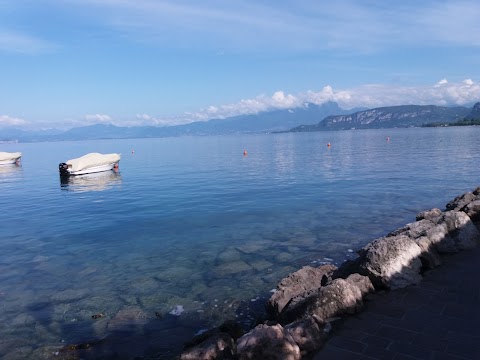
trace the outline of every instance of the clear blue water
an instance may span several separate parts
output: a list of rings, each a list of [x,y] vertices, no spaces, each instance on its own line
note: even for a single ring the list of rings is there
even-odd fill
[[[18,144],[0,144],[0,151],[19,151],[23,153],[22,166],[0,167],[0,205],[3,213],[0,231],[0,324],[0,356],[12,358],[47,358],[58,352],[57,358],[72,356],[72,346],[83,347],[82,358],[119,357],[169,358],[178,353],[183,343],[199,331],[217,325],[228,319],[235,319],[250,327],[281,277],[305,265],[316,265],[326,262],[340,264],[366,243],[414,220],[417,212],[434,207],[442,208],[453,198],[480,185],[480,127],[399,129],[213,137],[196,137]],[[62,185],[58,173],[58,163],[90,152],[122,153],[119,172],[77,178]],[[100,319],[91,319],[94,314],[103,314]]]

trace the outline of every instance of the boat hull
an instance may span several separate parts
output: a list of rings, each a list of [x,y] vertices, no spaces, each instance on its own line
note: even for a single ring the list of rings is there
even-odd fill
[[[118,168],[118,162],[114,162],[116,163],[104,164],[106,165],[95,166],[80,170],[76,171],[73,171],[66,166],[66,164],[60,164],[60,172],[62,176],[72,176],[89,174],[110,171]]]
[[[15,158],[17,159],[0,160],[0,165],[1,165],[18,164],[20,160],[20,158]]]

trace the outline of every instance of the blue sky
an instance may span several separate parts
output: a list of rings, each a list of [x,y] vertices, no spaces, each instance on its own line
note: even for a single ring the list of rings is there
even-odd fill
[[[170,125],[276,109],[295,108],[309,102],[320,104],[326,101],[337,101],[341,107],[348,109],[358,106],[372,107],[403,104],[470,105],[480,99],[480,2],[471,0],[376,1],[372,0],[286,0],[282,1],[258,0],[0,0],[0,127],[46,128],[51,127],[65,128],[101,123],[111,123],[121,126],[146,125]]]

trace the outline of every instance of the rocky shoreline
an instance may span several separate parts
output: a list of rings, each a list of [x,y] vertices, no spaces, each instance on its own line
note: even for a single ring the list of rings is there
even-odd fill
[[[322,348],[329,336],[334,321],[352,314],[362,311],[365,299],[376,292],[393,290],[417,284],[421,281],[423,273],[442,264],[442,256],[474,248],[480,241],[480,232],[477,226],[480,222],[480,186],[471,192],[464,193],[448,203],[443,211],[437,208],[421,212],[416,217],[416,221],[408,224],[380,238],[374,240],[357,252],[358,256],[355,260],[347,260],[337,268],[333,265],[323,265],[319,267],[306,266],[289,275],[278,284],[275,292],[266,304],[268,319],[246,333],[234,322],[224,324],[192,339],[178,359],[182,360],[221,359],[289,359],[294,360],[306,358]]]

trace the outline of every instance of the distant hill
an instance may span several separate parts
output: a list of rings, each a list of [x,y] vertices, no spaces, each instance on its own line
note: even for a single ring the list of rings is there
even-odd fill
[[[473,107],[469,114],[468,113],[465,117],[465,119],[472,120],[480,120],[480,102],[477,102]]]
[[[290,129],[291,132],[302,132],[332,130],[363,129],[384,128],[407,127],[416,127],[431,123],[444,122],[451,122],[460,120],[470,113],[471,109],[464,107],[443,107],[432,105],[400,105],[402,106],[382,107],[356,112],[349,115],[336,115],[327,117],[317,124],[313,125],[304,125]]]
[[[450,126],[448,127],[455,126],[480,126],[480,101],[474,105],[472,109],[465,117],[461,119],[456,121],[444,122],[437,122],[425,124],[422,126],[427,127],[443,127]]]
[[[64,132],[29,132],[13,129],[0,131],[0,140],[39,141],[54,141],[100,139],[131,138],[147,138],[189,135],[215,135],[261,133],[277,131],[285,131],[302,124],[315,124],[329,115],[344,114],[352,112],[341,108],[334,102],[328,102],[321,105],[307,104],[303,107],[293,109],[264,112],[252,115],[244,115],[223,119],[215,119],[207,121],[199,121],[188,124],[164,127],[145,126],[133,127],[120,127],[112,125],[98,124],[84,127],[74,128]]]
[[[16,140],[23,141],[26,139],[31,142],[36,141],[43,141],[49,138],[54,137],[64,132],[56,129],[43,130],[35,131],[26,131],[15,128],[2,128],[0,131],[0,141],[14,141]]]

